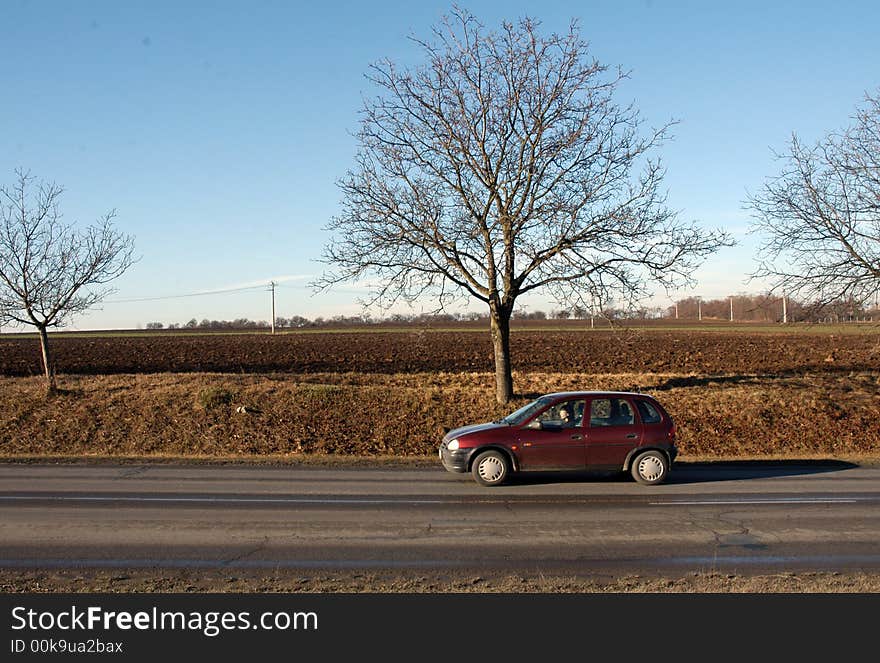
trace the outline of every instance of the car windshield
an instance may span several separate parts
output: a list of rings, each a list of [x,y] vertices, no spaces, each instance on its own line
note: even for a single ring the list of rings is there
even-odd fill
[[[519,424],[529,418],[539,410],[549,404],[552,399],[548,397],[542,397],[524,406],[503,418],[501,421],[513,425]]]

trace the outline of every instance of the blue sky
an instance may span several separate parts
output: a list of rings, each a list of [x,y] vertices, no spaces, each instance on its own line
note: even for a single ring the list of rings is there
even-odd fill
[[[11,185],[16,167],[66,187],[62,208],[67,220],[87,224],[115,207],[119,229],[135,236],[140,261],[114,284],[118,290],[100,309],[75,320],[72,328],[133,328],[150,321],[183,322],[193,317],[269,319],[269,293],[259,287],[221,295],[131,301],[280,282],[275,304],[279,315],[328,316],[360,312],[355,286],[315,297],[306,283],[325,268],[318,260],[328,238],[323,228],[340,207],[336,182],[352,164],[361,98],[375,92],[364,77],[370,63],[384,57],[415,65],[420,57],[406,37],[425,36],[451,5],[445,2],[136,2],[6,0],[0,72],[0,182]],[[531,14],[549,31],[562,31],[576,17],[596,59],[632,72],[619,91],[619,102],[634,101],[649,125],[677,119],[673,140],[662,147],[670,206],[705,225],[726,227],[740,243],[715,255],[695,274],[700,284],[690,293],[710,298],[758,289],[745,281],[752,268],[756,238],[744,235],[750,221],[742,200],[778,169],[771,150],[782,150],[793,131],[808,142],[846,124],[866,92],[880,87],[879,2],[666,2],[659,0],[556,2],[459,2],[490,27]],[[531,310],[554,308],[539,298],[522,302]]]

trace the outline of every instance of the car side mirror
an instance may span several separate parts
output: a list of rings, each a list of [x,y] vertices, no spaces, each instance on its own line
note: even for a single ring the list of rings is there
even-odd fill
[[[526,427],[527,429],[538,430],[543,430],[543,425],[541,421],[537,420],[532,420]]]

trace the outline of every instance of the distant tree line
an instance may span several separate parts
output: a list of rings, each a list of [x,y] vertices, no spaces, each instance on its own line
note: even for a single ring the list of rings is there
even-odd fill
[[[750,322],[783,322],[783,305],[781,297],[768,294],[740,294],[723,298],[705,299],[695,296],[680,299],[668,307],[617,308],[612,306],[593,311],[579,306],[547,312],[541,310],[513,312],[512,319],[521,321],[601,319],[620,322],[641,320],[682,319],[731,320],[731,303],[733,304],[733,321]],[[347,316],[343,315],[309,318],[302,316],[276,317],[275,329],[295,329],[353,327],[377,324],[424,325],[437,325],[465,322],[490,322],[488,313],[468,311],[451,313],[424,313],[412,314],[396,313],[378,319],[368,314]],[[835,300],[820,307],[791,298],[785,298],[785,322],[843,322],[863,320],[871,318],[880,319],[880,307],[860,304],[856,301]],[[149,330],[249,330],[270,328],[269,321],[238,318],[231,320],[192,319],[184,323],[149,322],[144,326]]]
[[[487,319],[488,315],[472,313],[444,314],[395,314],[379,319],[366,314],[349,316],[339,315],[328,317],[319,316],[312,319],[296,315],[289,317],[276,317],[275,327],[282,329],[294,329],[354,326],[361,326],[373,324],[410,324],[414,323],[429,324],[446,323]],[[199,321],[194,318],[185,323],[173,323],[166,325],[161,322],[149,322],[144,326],[149,330],[159,330],[163,329],[176,330],[180,329],[223,330],[270,329],[270,323],[265,320],[254,321],[247,318],[239,318],[232,320],[213,320],[203,319]]]
[[[410,314],[396,313],[380,318],[375,318],[368,314],[351,316],[337,315],[330,317],[319,316],[312,319],[297,315],[290,317],[277,317],[275,323],[276,329],[297,329],[357,326],[377,324],[405,325],[418,324],[427,325],[450,324],[464,322],[484,322],[488,325],[489,317],[488,313],[476,312],[463,312],[445,313]],[[146,323],[145,328],[149,330],[231,330],[270,329],[269,321],[262,320],[256,321],[245,318],[239,318],[232,320],[198,320],[194,318],[185,323],[172,323],[167,325],[156,321]],[[541,320],[590,319],[590,313],[584,309],[577,307],[570,310],[558,310],[548,313],[541,310],[529,311],[515,311],[512,317],[516,320]],[[648,316],[643,313],[611,310],[603,312],[602,316],[620,319],[627,317],[662,317],[662,308],[651,309],[652,315]]]

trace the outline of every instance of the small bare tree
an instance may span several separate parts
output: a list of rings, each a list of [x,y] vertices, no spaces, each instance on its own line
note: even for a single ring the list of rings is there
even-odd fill
[[[473,297],[488,305],[496,371],[497,400],[505,404],[513,395],[510,349],[510,320],[518,296],[542,289],[560,302],[598,310],[614,294],[616,301],[632,302],[646,294],[649,280],[671,288],[684,283],[702,258],[730,240],[722,232],[705,232],[693,224],[680,222],[666,206],[660,185],[664,170],[648,155],[666,136],[668,125],[641,137],[641,120],[632,106],[620,107],[612,97],[623,77],[591,58],[574,22],[566,35],[540,36],[537,22],[527,18],[490,33],[471,15],[457,8],[434,29],[434,42],[414,39],[425,55],[424,65],[403,70],[387,59],[372,66],[368,78],[380,89],[379,97],[364,101],[356,167],[341,180],[343,211],[328,224],[333,235],[323,257],[336,267],[317,282],[324,288],[343,281],[380,277],[372,304],[385,305],[432,296],[441,309],[458,296]]]
[[[803,145],[796,135],[792,135],[787,154],[778,156],[783,163],[780,174],[767,180],[758,195],[750,196],[747,203],[754,213],[753,231],[764,235],[764,241],[759,250],[759,265],[752,277],[769,279],[775,291],[798,296],[814,308],[821,308],[840,301],[865,302],[877,293],[880,286],[880,94],[866,95],[864,105],[858,109],[852,125],[844,131],[831,133],[811,147]]]
[[[54,183],[37,182],[29,173],[17,169],[17,180],[11,187],[0,187],[0,315],[1,322],[12,322],[35,327],[39,333],[45,377],[50,391],[54,391],[56,386],[53,366],[50,356],[47,329],[64,325],[71,315],[84,312],[100,302],[111,290],[100,287],[122,274],[133,263],[133,238],[119,233],[112,226],[115,210],[105,214],[97,224],[80,231],[72,226],[64,224],[58,206],[63,189]]]

